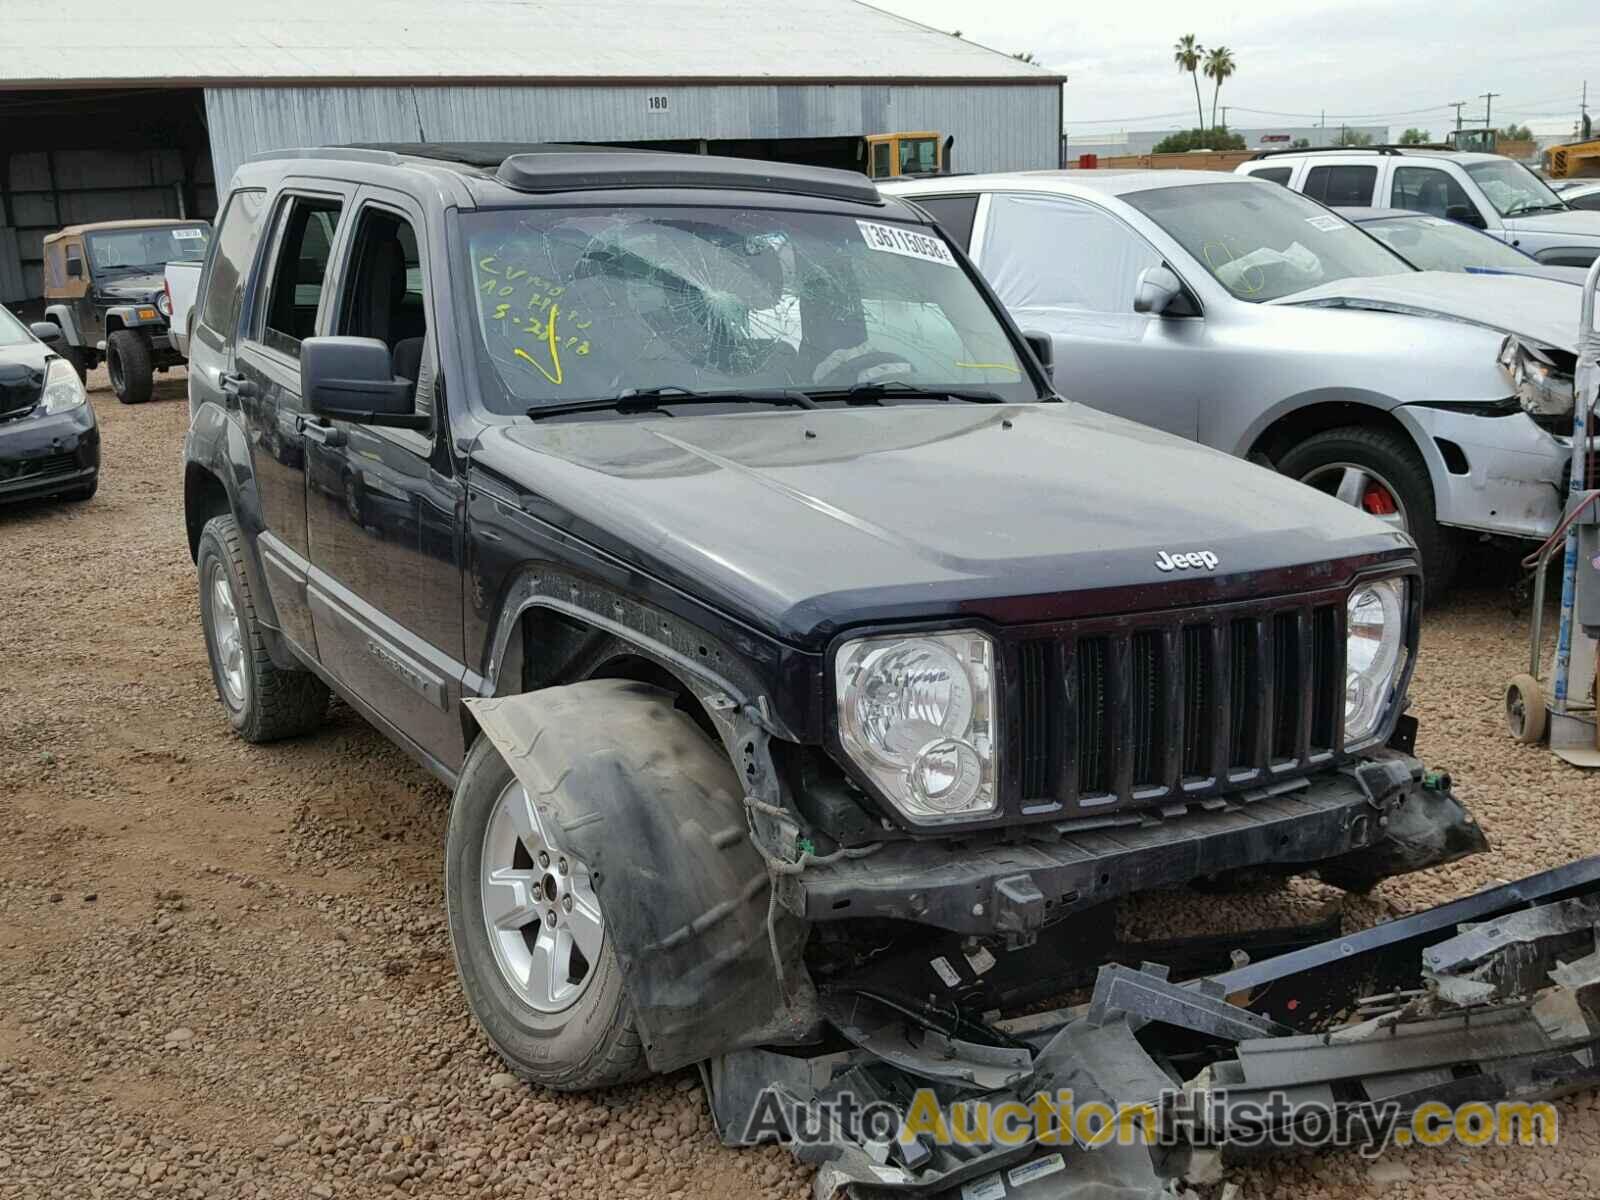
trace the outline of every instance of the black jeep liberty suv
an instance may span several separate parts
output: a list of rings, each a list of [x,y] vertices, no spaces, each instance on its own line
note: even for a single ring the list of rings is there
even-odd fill
[[[185,499],[206,639],[223,709],[241,737],[260,742],[317,730],[331,689],[451,787],[445,898],[460,978],[473,1014],[515,1071],[552,1088],[594,1088],[755,1046],[824,1039],[829,982],[906,951],[964,989],[992,962],[1021,964],[1042,987],[1071,964],[1054,931],[1133,891],[1305,871],[1353,889],[1483,848],[1481,835],[1442,781],[1413,758],[1405,692],[1417,657],[1420,604],[1416,548],[1391,526],[1274,473],[1060,398],[1038,351],[924,212],[851,173],[705,157],[564,147],[417,146],[284,151],[238,170],[209,250],[192,335]]]

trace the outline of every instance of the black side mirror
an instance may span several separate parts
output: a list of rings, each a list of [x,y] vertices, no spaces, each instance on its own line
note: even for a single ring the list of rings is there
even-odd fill
[[[46,345],[54,347],[64,343],[64,338],[61,328],[53,322],[31,322],[29,328],[33,335]]]
[[[1446,218],[1481,230],[1487,228],[1487,222],[1474,206],[1467,205],[1451,205],[1446,208]]]
[[[1023,336],[1047,376],[1053,378],[1054,356],[1053,340],[1050,334],[1038,331],[1024,331]]]
[[[391,351],[381,339],[335,336],[306,338],[301,344],[301,395],[308,410],[315,414],[362,424],[427,430],[431,423],[428,415],[414,412],[414,383],[393,377]]]
[[[83,264],[81,259],[68,259],[66,263],[66,273],[68,277],[75,278],[82,278],[84,273],[83,270]]]

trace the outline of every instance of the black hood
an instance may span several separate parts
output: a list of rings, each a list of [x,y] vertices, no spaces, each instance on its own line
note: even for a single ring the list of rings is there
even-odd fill
[[[36,405],[42,393],[45,376],[45,366],[50,353],[42,344],[29,342],[13,346],[0,346],[0,421],[31,409]]]
[[[1276,588],[1312,588],[1341,580],[1355,561],[1411,556],[1410,542],[1381,521],[1265,469],[1134,423],[1073,404],[990,406],[952,404],[506,424],[487,430],[473,451],[473,460],[518,488],[529,511],[735,616],[796,645],[819,645],[845,624],[958,614],[1005,624],[1258,595]],[[1215,569],[1161,570],[1161,555],[1215,554]]]

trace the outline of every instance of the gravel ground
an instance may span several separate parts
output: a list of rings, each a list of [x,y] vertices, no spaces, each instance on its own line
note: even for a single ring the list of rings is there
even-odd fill
[[[586,1098],[540,1093],[506,1076],[468,1017],[454,981],[439,892],[445,789],[337,702],[324,733],[294,743],[252,748],[230,735],[209,680],[182,520],[179,460],[187,414],[181,373],[160,383],[154,403],[125,409],[91,376],[104,436],[104,476],[96,499],[0,510],[0,1180],[0,1197],[306,1197],[422,1196],[787,1198],[807,1195],[810,1175],[781,1150],[728,1151],[717,1144],[693,1073]],[[1504,563],[1485,562],[1430,620],[1415,694],[1424,757],[1452,772],[1496,848],[1492,854],[1395,882],[1343,908],[1347,925],[1362,926],[1599,850],[1594,818],[1600,784],[1503,734],[1499,689],[1522,664],[1526,616],[1514,610]],[[1370,1166],[1353,1154],[1317,1156],[1228,1173],[1245,1198],[1564,1196],[1600,1196],[1600,1099],[1588,1093],[1561,1103],[1562,1145],[1554,1150],[1408,1151]],[[1340,896],[1299,880],[1282,891],[1240,898],[1166,897],[1126,906],[1123,925],[1153,935],[1310,915]]]

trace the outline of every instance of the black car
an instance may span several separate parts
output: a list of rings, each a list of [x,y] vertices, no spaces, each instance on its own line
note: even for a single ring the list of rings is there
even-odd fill
[[[553,1088],[592,1088],[765,1044],[816,1043],[828,1030],[823,996],[850,972],[917,964],[962,1019],[982,1016],[971,975],[986,958],[1047,987],[1064,962],[1035,948],[1049,931],[1130,892],[1252,872],[1307,873],[1353,888],[1482,848],[1483,839],[1440,777],[1424,775],[1403,712],[1421,621],[1417,550],[1402,531],[1274,473],[1066,401],[993,294],[923,211],[854,174],[779,164],[623,150],[419,146],[329,150],[251,161],[232,180],[191,325],[185,514],[215,681],[228,720],[249,741],[317,730],[331,688],[454,789],[445,856],[447,910],[460,978],[473,1013],[515,1071]]]
[[[28,327],[0,306],[0,502],[58,495],[78,501],[94,496],[99,480],[100,440],[95,415],[73,365],[51,348],[59,342],[59,330],[45,322]]]

